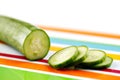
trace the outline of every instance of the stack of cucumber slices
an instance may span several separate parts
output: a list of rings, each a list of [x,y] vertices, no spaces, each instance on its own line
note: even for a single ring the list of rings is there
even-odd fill
[[[111,57],[107,56],[105,52],[101,50],[96,50],[92,49],[94,50],[89,50],[87,46],[71,46],[64,48],[58,51],[49,58],[48,62],[50,66],[57,69],[61,69],[73,67],[81,68],[96,69],[100,69],[107,68],[112,64],[113,60]]]

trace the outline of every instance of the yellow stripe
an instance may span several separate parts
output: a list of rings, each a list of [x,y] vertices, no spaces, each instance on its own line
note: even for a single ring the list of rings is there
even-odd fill
[[[120,60],[120,55],[109,53],[107,53],[107,56],[109,56],[113,58],[113,59]]]

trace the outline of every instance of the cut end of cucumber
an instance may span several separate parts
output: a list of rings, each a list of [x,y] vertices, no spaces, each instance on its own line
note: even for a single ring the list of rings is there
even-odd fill
[[[26,57],[27,58],[30,60],[35,60],[44,58],[47,54],[49,50],[50,45],[50,41],[48,35],[42,30],[38,30],[40,29],[36,30],[33,30],[27,37],[24,43],[24,47],[23,45],[24,50],[24,54]]]
[[[49,61],[48,63],[53,67],[56,68],[62,68],[67,65],[73,62],[73,60],[77,57],[78,53],[77,48],[75,46],[72,46],[65,48],[57,52],[49,58],[48,62]]]

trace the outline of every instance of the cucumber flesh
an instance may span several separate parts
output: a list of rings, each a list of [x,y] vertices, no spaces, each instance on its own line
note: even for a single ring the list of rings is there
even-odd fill
[[[31,32],[26,39],[23,46],[24,50],[24,53],[27,59],[28,57],[31,61],[32,60],[40,59],[46,56],[48,52],[49,47],[50,45],[49,44],[48,37],[45,33],[44,31],[40,30],[35,30]]]
[[[72,46],[65,48],[57,52],[49,58],[48,62],[50,65],[51,66],[57,69],[65,67],[65,66],[71,64],[69,63],[73,63],[74,59],[77,57],[78,53],[77,47],[75,46]]]
[[[103,51],[99,50],[89,50],[87,54],[87,56],[85,60],[83,60],[82,64],[84,65],[88,65],[88,66],[100,63],[101,62],[105,59],[106,55],[107,54]]]
[[[87,56],[88,48],[87,46],[79,46],[77,47],[78,49],[79,55],[75,58],[74,63],[74,64],[78,64],[82,62]]]
[[[111,63],[112,65],[113,59],[110,57],[106,56],[105,60],[102,62],[98,64],[91,66],[91,68],[96,69],[101,69],[105,68],[110,67]]]

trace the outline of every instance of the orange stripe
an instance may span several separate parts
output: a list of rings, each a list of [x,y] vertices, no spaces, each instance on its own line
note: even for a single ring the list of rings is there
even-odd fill
[[[54,69],[47,65],[39,64],[32,63],[28,62],[19,61],[6,59],[0,58],[0,64],[8,65],[9,66],[13,66],[25,68],[31,69],[44,71],[57,73],[71,75],[81,77],[93,78],[97,79],[106,80],[119,80],[120,78],[120,76],[115,76],[107,74],[104,74],[92,72],[80,70],[58,70]]]
[[[115,34],[111,34],[103,33],[93,32],[81,30],[77,30],[65,29],[61,28],[49,27],[43,25],[39,25],[39,27],[45,29],[45,30],[49,30],[56,31],[69,33],[80,34],[88,35],[93,36],[97,36],[102,37],[111,38],[120,39],[120,35]]]

